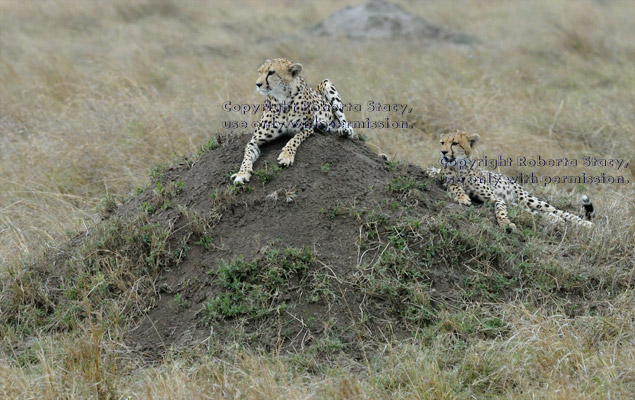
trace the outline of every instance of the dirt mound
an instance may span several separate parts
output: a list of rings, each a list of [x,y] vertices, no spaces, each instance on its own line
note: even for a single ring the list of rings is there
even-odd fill
[[[359,6],[348,6],[332,14],[316,26],[310,29],[310,33],[321,36],[344,36],[355,40],[376,39],[399,39],[444,41],[467,45],[472,44],[475,40],[468,35],[449,31],[429,23],[420,17],[406,12],[399,5],[381,0],[371,0]]]
[[[431,207],[447,197],[435,183],[428,185],[425,173],[416,167],[391,165],[360,142],[316,134],[302,144],[293,167],[280,169],[275,161],[286,139],[264,147],[251,181],[247,186],[235,189],[229,183],[229,176],[240,164],[248,136],[234,136],[222,139],[218,148],[205,154],[192,166],[185,164],[166,171],[161,180],[165,186],[178,181],[182,191],[170,199],[170,207],[163,210],[155,190],[147,191],[118,210],[119,215],[131,216],[145,207],[159,210],[152,222],[176,226],[171,248],[178,248],[186,232],[194,232],[187,240],[188,254],[182,262],[162,275],[157,284],[161,292],[154,305],[131,335],[130,340],[139,351],[155,351],[177,343],[186,344],[196,339],[223,338],[233,337],[241,342],[250,341],[266,346],[300,348],[310,345],[320,336],[334,330],[338,332],[338,340],[353,340],[357,335],[349,318],[368,307],[376,309],[373,314],[382,316],[388,322],[372,327],[371,331],[385,330],[388,336],[403,334],[408,330],[380,308],[386,307],[355,288],[363,273],[362,265],[371,260],[379,249],[367,249],[362,241],[367,229],[377,229],[395,215],[405,212],[394,204],[407,197],[413,216],[432,212]],[[192,228],[198,224],[207,228]]]

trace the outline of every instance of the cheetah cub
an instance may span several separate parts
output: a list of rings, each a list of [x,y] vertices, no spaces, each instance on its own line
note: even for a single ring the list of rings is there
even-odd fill
[[[473,148],[481,137],[477,134],[454,130],[446,134],[442,134],[440,140],[442,169],[440,173],[444,176],[444,183],[457,202],[464,205],[470,205],[473,199],[477,201],[491,201],[495,206],[496,217],[498,224],[514,231],[517,227],[508,219],[507,204],[519,204],[532,211],[546,213],[553,222],[568,221],[578,225],[592,226],[591,218],[594,213],[593,205],[587,196],[583,195],[581,200],[585,210],[585,219],[565,211],[560,210],[532,195],[521,186],[506,176],[490,171],[485,171],[475,167],[470,157]]]

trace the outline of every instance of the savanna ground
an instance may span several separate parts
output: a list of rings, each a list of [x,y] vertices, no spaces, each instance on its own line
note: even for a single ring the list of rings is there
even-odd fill
[[[633,184],[563,184],[533,187],[544,198],[569,207],[583,191],[595,201],[599,224],[588,233],[537,231],[537,243],[551,246],[522,250],[532,269],[570,256],[568,270],[550,269],[558,283],[532,288],[531,295],[548,299],[532,303],[521,290],[518,298],[467,297],[462,307],[440,311],[420,333],[402,341],[387,341],[380,357],[324,359],[256,351],[236,346],[221,352],[172,351],[159,363],[146,363],[131,357],[117,330],[91,319],[48,321],[48,325],[31,325],[34,316],[4,301],[18,296],[8,289],[29,289],[14,283],[41,253],[62,247],[69,237],[99,223],[103,210],[150,184],[155,169],[185,154],[196,154],[229,120],[256,121],[257,116],[225,112],[223,103],[258,103],[263,100],[254,90],[257,66],[266,58],[282,56],[304,64],[304,77],[313,84],[328,76],[347,102],[362,104],[362,111],[346,113],[351,120],[407,119],[414,129],[362,129],[368,143],[395,158],[423,166],[436,164],[438,133],[457,126],[481,133],[483,154],[579,159],[587,156],[630,160],[635,143],[635,5],[629,1],[445,2],[399,2],[405,9],[443,27],[473,35],[480,43],[472,49],[440,45],[426,46],[400,41],[353,42],[306,36],[301,32],[349,2],[330,1],[272,6],[263,2],[143,1],[86,2],[82,1],[3,1],[0,5],[0,171],[1,303],[20,318],[1,318],[0,393],[11,398],[109,397],[176,398],[196,397],[295,398],[627,398],[635,388],[635,360],[632,279],[634,249]],[[545,176],[606,173],[634,180],[633,169],[550,167],[512,168],[506,173],[531,172]],[[415,110],[410,114],[368,112],[366,102],[406,103]],[[572,312],[569,300],[558,296],[559,289],[593,301]],[[491,235],[491,222],[480,221],[491,212],[482,209],[474,219]],[[52,324],[74,327],[66,330],[51,329]],[[596,295],[587,291],[600,288],[606,291]],[[97,286],[87,283],[85,295]]]

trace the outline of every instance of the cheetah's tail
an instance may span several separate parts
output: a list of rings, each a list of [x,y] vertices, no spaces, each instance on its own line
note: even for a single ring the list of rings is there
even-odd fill
[[[326,78],[318,87],[318,92],[325,97],[332,107],[333,113],[339,124],[336,130],[339,134],[341,136],[352,138],[354,137],[354,132],[348,121],[347,121],[343,111],[343,104],[340,96],[334,85]]]
[[[582,195],[581,197],[581,201],[585,211],[585,219],[590,220],[594,217],[595,213],[594,207],[593,204],[590,199],[587,195]]]

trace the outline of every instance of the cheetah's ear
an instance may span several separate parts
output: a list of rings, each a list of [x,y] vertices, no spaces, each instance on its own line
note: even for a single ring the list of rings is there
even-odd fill
[[[294,78],[299,75],[302,70],[303,66],[301,64],[297,63],[291,65],[289,70],[292,77],[294,77]]]
[[[473,134],[468,135],[468,137],[470,144],[471,147],[474,147],[479,140],[480,139],[480,135],[476,133],[471,133]]]

